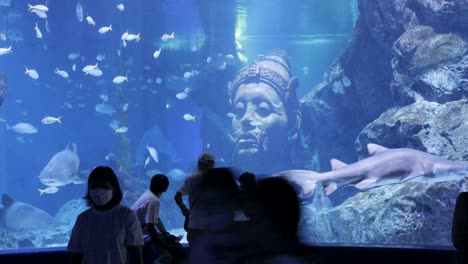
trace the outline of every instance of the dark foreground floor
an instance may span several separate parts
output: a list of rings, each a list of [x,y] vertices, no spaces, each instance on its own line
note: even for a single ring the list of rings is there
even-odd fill
[[[462,263],[458,261],[459,257],[456,251],[449,249],[421,249],[383,248],[349,247],[315,247],[314,251],[322,257],[324,263],[329,263],[331,264],[340,263],[354,264],[352,263],[367,264],[373,264],[378,263],[387,264],[416,264],[420,263],[435,264],[451,264]],[[70,256],[64,248],[45,251],[41,250],[34,252],[27,252],[11,251],[6,253],[0,253],[0,264],[6,264],[35,263],[39,264],[43,263],[45,264],[58,263],[63,264],[70,263]]]

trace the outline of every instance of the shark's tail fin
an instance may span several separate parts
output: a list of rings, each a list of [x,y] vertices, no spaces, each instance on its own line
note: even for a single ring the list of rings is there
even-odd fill
[[[289,170],[287,171],[283,171],[272,176],[277,177],[282,177],[289,181],[294,183],[300,186],[303,192],[303,195],[307,195],[312,194],[319,180],[318,177],[320,173],[314,171],[306,170]]]

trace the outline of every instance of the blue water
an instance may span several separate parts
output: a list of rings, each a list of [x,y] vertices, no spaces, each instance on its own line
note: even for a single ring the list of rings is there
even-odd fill
[[[230,155],[220,139],[203,137],[205,129],[222,130],[230,122],[225,116],[227,102],[219,102],[208,105],[198,104],[205,101],[215,102],[227,96],[227,84],[242,64],[233,64],[219,74],[225,85],[219,88],[220,97],[196,86],[197,80],[182,81],[183,73],[194,68],[202,72],[208,56],[215,58],[219,55],[236,54],[236,49],[224,50],[224,47],[233,47],[234,32],[227,32],[228,27],[221,24],[210,24],[210,19],[226,16],[228,21],[235,24],[235,31],[241,31],[235,40],[242,44],[247,63],[256,60],[258,56],[278,47],[286,50],[292,59],[292,71],[299,79],[298,99],[302,97],[323,79],[323,75],[345,48],[350,38],[356,16],[348,0],[332,1],[323,0],[267,1],[211,1],[220,7],[217,11],[208,10],[209,1],[184,0],[140,1],[122,1],[126,8],[122,13],[116,9],[117,1],[101,1],[81,0],[85,18],[83,22],[78,21],[75,10],[77,1],[47,0],[49,9],[47,22],[51,32],[46,31],[46,21],[27,11],[26,3],[14,0],[11,7],[0,6],[0,32],[7,32],[7,41],[0,40],[0,47],[13,46],[13,53],[0,57],[0,71],[8,78],[8,95],[0,109],[0,115],[10,126],[20,122],[32,123],[40,132],[25,136],[8,130],[1,123],[0,130],[1,154],[5,158],[0,164],[0,193],[7,193],[15,199],[36,206],[54,216],[66,201],[83,197],[87,185],[68,185],[60,187],[57,193],[40,196],[38,190],[46,187],[36,178],[53,155],[73,143],[77,145],[80,159],[80,176],[85,179],[89,170],[99,165],[109,165],[105,158],[107,154],[114,153],[120,157],[130,154],[128,164],[132,176],[147,181],[146,170],[157,169],[165,173],[174,168],[188,172],[192,171],[198,154],[203,150],[211,150],[229,166]],[[162,164],[151,163],[146,169],[142,168],[147,154],[145,146],[157,142]],[[98,64],[105,74],[100,77],[85,76],[81,70],[86,65],[96,63],[97,54],[104,54],[106,59]],[[109,102],[118,112],[112,116],[100,114],[95,111],[95,105],[101,103],[101,94],[108,94]],[[217,126],[207,128],[202,117],[218,110],[222,113]],[[120,37],[127,30],[131,33],[141,33],[141,42],[130,42],[124,49]],[[108,125],[113,120],[118,120],[130,129],[124,134],[116,134]],[[174,96],[186,87],[192,88],[194,99],[179,100]],[[63,115],[62,124],[43,125],[40,120],[48,115],[57,117]],[[40,78],[35,81],[24,74],[25,65],[38,71]],[[129,81],[119,86],[111,82],[116,75],[128,75]],[[175,32],[175,40],[163,43],[159,38],[165,33]],[[70,77],[65,80],[53,72],[57,67],[68,72]],[[23,38],[18,41],[8,39],[9,31],[18,32]],[[112,24],[112,31],[106,34],[98,34],[97,29]],[[196,122],[188,122],[181,117],[187,113],[196,116]],[[36,38],[34,28],[36,21],[43,35],[42,39]],[[95,28],[85,22],[88,14],[97,22]],[[70,52],[81,53],[75,61],[66,58]],[[163,50],[157,61],[152,55],[160,46]],[[20,16],[15,20],[7,19],[9,13],[16,13]],[[122,112],[123,104],[128,104],[128,112]],[[158,77],[163,79],[161,86],[155,82]],[[122,146],[124,140],[130,140],[126,147]],[[30,4],[45,4],[41,0]],[[70,68],[76,63],[76,73]],[[174,191],[179,186],[170,186]]]

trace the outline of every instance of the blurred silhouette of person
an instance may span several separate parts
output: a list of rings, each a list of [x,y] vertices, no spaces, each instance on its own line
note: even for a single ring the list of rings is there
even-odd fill
[[[240,191],[240,202],[242,207],[242,211],[249,220],[255,214],[251,211],[256,209],[255,208],[252,204],[253,195],[255,191],[256,185],[256,177],[253,173],[247,172],[245,172],[240,175],[238,179]]]
[[[301,121],[301,115],[296,94],[298,83],[297,79],[291,75],[289,58],[284,50],[275,50],[269,55],[243,68],[235,75],[234,80],[229,86],[230,102],[234,116],[232,120],[232,139],[234,143],[233,160],[235,166],[247,171],[255,171],[262,174],[270,174],[289,169],[293,166],[295,154],[300,147],[299,132]]]
[[[214,168],[215,164],[215,159],[214,155],[208,152],[204,152],[199,156],[197,165],[199,171],[187,177],[177,192],[174,198],[182,213],[186,218],[185,228],[187,232],[187,239],[190,244],[197,239],[199,232],[206,227],[202,220],[205,216],[205,212],[197,206],[202,189],[200,189],[200,184],[203,179],[205,173],[210,169]],[[183,201],[182,197],[188,194],[189,208],[187,208]]]
[[[143,264],[142,253],[143,240],[140,223],[135,213],[130,209],[120,204],[122,197],[122,192],[117,177],[111,168],[107,167],[97,167],[90,174],[88,180],[87,192],[84,198],[87,204],[90,208],[79,215],[73,228],[67,248],[72,254],[72,263],[92,263],[101,264],[106,263],[119,264],[134,263]]]
[[[146,263],[152,263],[163,264],[172,263],[173,259],[170,249],[173,245],[170,240],[174,238],[165,228],[160,216],[160,201],[159,199],[164,192],[166,192],[169,186],[169,181],[166,175],[160,174],[156,174],[151,179],[150,184],[150,188],[143,193],[131,207],[136,213],[142,226],[144,245],[143,249],[144,261]]]
[[[249,172],[245,172],[240,175],[238,180],[240,185],[239,186],[241,191],[247,193],[251,193],[255,190],[256,186],[256,179],[255,174]]]
[[[451,234],[453,245],[460,253],[462,257],[463,263],[468,263],[468,192],[461,192],[457,198],[453,217],[452,230]]]
[[[250,228],[255,235],[250,236],[246,242],[250,247],[249,253],[247,257],[249,263],[318,263],[318,259],[315,255],[311,254],[313,248],[302,245],[299,241],[298,234],[298,225],[300,218],[300,204],[295,191],[293,187],[284,179],[275,177],[264,179],[259,181],[253,195],[253,202],[256,207],[252,219]]]
[[[243,251],[243,232],[239,232],[243,228],[238,225],[244,223],[235,220],[236,212],[240,210],[239,197],[239,188],[232,173],[227,168],[216,168],[208,170],[200,183],[200,187],[203,191],[199,197],[199,203],[196,205],[204,212],[204,216],[200,222],[204,228],[199,230],[198,238],[190,245],[190,252],[189,263],[242,263],[237,261],[242,256]]]

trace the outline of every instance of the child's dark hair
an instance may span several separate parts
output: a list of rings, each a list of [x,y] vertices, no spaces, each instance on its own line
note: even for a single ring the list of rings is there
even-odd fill
[[[154,194],[161,193],[167,191],[169,185],[169,181],[167,177],[163,174],[156,174],[151,178],[150,189]]]
[[[88,178],[88,183],[87,192],[84,198],[88,206],[92,208],[96,206],[92,200],[90,194],[90,186],[106,182],[110,183],[113,188],[113,196],[111,200],[107,206],[111,208],[120,203],[123,197],[123,195],[116,175],[113,170],[109,167],[104,166],[100,166],[93,169]]]

